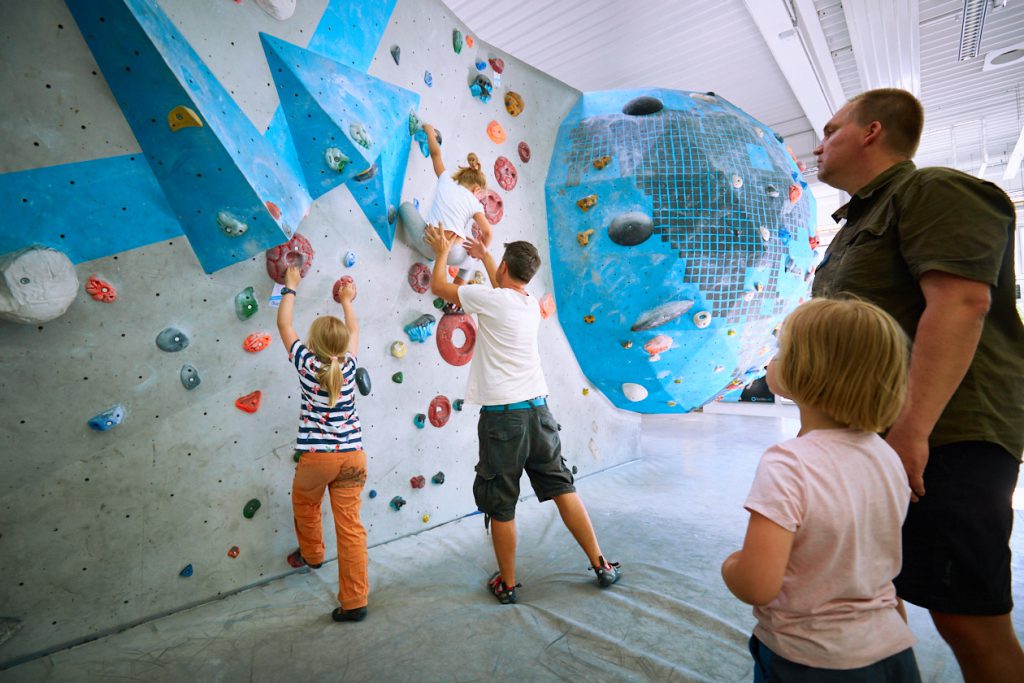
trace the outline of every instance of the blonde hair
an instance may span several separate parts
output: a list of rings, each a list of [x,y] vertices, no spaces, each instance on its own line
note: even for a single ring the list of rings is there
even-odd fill
[[[457,183],[469,189],[478,186],[482,189],[486,189],[486,177],[480,169],[469,167],[459,167],[457,171],[452,175],[452,179]]]
[[[909,338],[893,318],[878,306],[854,298],[834,299],[817,298],[801,305],[786,318],[782,326],[776,363],[778,387],[799,404],[805,404],[822,411],[837,421],[853,428],[871,432],[880,432],[892,425],[906,400],[909,352]]]
[[[350,332],[343,321],[333,316],[320,316],[312,323],[308,336],[308,346],[322,364],[317,374],[317,381],[327,391],[329,407],[334,407],[340,394],[344,381],[342,370],[343,360],[349,344]]]

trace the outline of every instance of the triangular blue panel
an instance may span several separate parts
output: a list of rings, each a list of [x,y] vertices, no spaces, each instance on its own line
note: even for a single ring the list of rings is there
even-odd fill
[[[288,163],[258,131],[156,3],[145,0],[65,0],[87,42],[203,268],[209,273],[250,257],[288,239],[307,212],[312,202],[299,169]],[[176,107],[185,107],[196,114],[201,125],[171,127],[169,116]]]

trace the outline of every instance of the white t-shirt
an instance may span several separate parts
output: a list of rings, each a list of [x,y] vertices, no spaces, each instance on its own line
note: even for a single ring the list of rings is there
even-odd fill
[[[815,430],[767,449],[761,460],[745,506],[796,534],[780,593],[769,605],[753,608],[758,623],[753,632],[770,650],[791,661],[818,668],[849,669],[866,666],[909,648],[917,641],[896,610],[897,599],[892,581],[900,570],[902,560],[901,529],[910,501],[909,481],[897,453],[876,434],[850,429]]]
[[[443,224],[444,229],[455,233],[464,238],[472,235],[469,225],[474,215],[483,211],[483,206],[471,191],[455,182],[449,175],[443,173],[438,179],[435,198],[430,210],[425,219],[427,224],[432,225]]]
[[[538,332],[541,319],[539,306],[534,298],[507,288],[493,288],[487,285],[465,285],[458,288],[458,295],[463,308],[468,313],[477,313],[478,330],[465,400],[482,405],[496,405],[514,403],[549,394],[541,364],[538,345]]]

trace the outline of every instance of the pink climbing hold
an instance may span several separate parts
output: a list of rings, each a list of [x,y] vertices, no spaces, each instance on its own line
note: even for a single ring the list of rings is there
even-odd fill
[[[674,342],[670,336],[660,334],[654,337],[644,344],[644,349],[649,355],[649,361],[654,362],[660,360],[660,354],[672,348]]]
[[[270,201],[266,201],[265,205],[267,209],[275,220],[279,220],[282,214],[280,209],[274,202]]]
[[[494,174],[500,187],[507,191],[513,190],[517,183],[517,172],[514,166],[510,160],[504,156],[500,156],[495,160],[494,170]]]
[[[428,419],[433,426],[439,428],[444,426],[447,422],[451,414],[451,404],[448,398],[442,395],[437,395],[431,402],[428,411]]]
[[[531,150],[528,144],[524,141],[518,144],[518,151],[520,159],[524,163],[529,163],[531,156]]]
[[[553,315],[556,309],[553,294],[547,293],[540,299],[539,304],[542,318],[546,319]]]
[[[266,264],[268,275],[279,284],[284,284],[284,278],[286,270],[293,265],[299,268],[301,277],[305,277],[311,266],[314,255],[313,249],[307,238],[296,232],[293,237],[287,242],[272,248],[266,251]]]
[[[503,201],[500,195],[496,192],[492,190],[479,189],[474,193],[477,198],[483,204],[485,216],[492,225],[499,223],[503,216]]]
[[[85,288],[87,293],[95,300],[106,303],[110,303],[116,300],[117,296],[116,288],[93,275],[89,277]]]
[[[505,66],[504,61],[500,58],[490,58],[489,62],[493,70],[497,74],[503,73]]]
[[[354,279],[350,276],[346,275],[339,278],[333,285],[332,294],[335,301],[340,304],[341,302],[340,294],[342,289],[347,285],[352,285],[353,289],[353,294],[352,301],[356,300],[357,293],[355,290],[355,286]]]
[[[243,343],[244,350],[251,353],[256,353],[261,351],[268,347],[271,341],[271,335],[268,333],[253,333],[246,337]]]
[[[413,290],[420,294],[424,293],[429,289],[431,277],[431,268],[425,264],[420,262],[415,262],[410,268],[408,274],[408,281]]]
[[[436,329],[436,343],[441,357],[448,363],[454,366],[462,366],[470,362],[473,356],[477,332],[476,323],[472,316],[464,313],[444,313],[441,318]],[[463,344],[457,348],[453,342],[453,336],[456,330],[461,330],[464,338]]]

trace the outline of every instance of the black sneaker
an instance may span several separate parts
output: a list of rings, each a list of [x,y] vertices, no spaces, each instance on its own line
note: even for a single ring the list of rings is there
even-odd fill
[[[603,556],[599,556],[599,566],[589,568],[594,570],[596,574],[598,582],[601,588],[605,588],[609,587],[618,581],[622,574],[619,563],[609,563]]]
[[[517,601],[517,596],[516,589],[522,585],[520,583],[510,587],[501,579],[500,572],[495,572],[490,579],[487,584],[490,591],[501,604],[515,604]]]
[[[350,610],[345,610],[339,607],[332,611],[332,617],[335,622],[345,622],[349,621],[354,622],[362,621],[366,618],[368,611],[366,606]]]
[[[324,563],[310,564],[301,556],[301,551],[298,549],[287,557],[288,564],[294,568],[299,568],[307,566],[313,569],[319,569]]]

